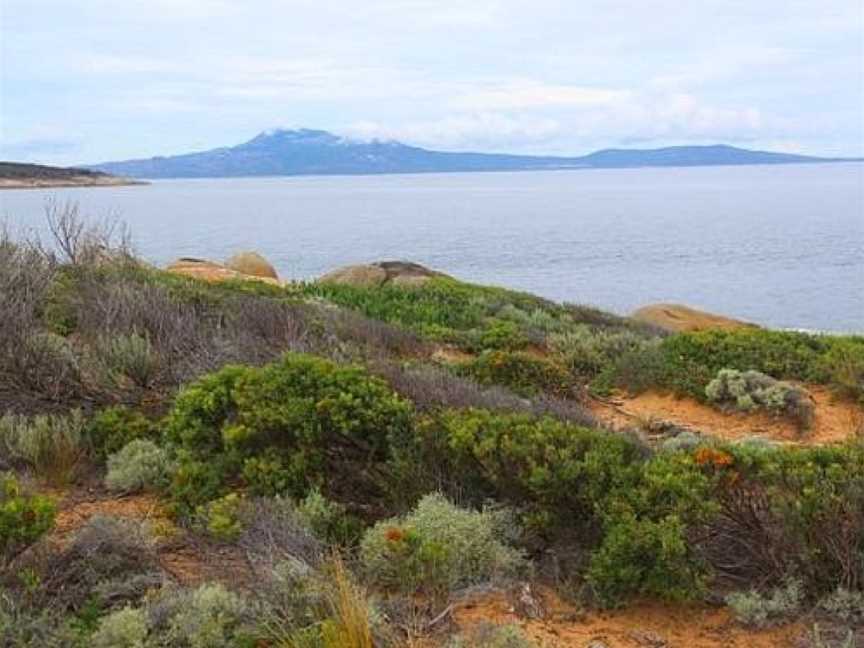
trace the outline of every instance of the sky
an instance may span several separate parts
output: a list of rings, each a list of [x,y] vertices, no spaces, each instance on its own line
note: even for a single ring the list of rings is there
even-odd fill
[[[725,143],[744,147],[835,156],[864,156],[864,0],[380,0],[0,0],[0,158],[66,165],[179,153],[237,144],[271,128],[319,128],[360,139],[392,139],[436,149],[576,155],[607,147],[647,148],[681,144]]]

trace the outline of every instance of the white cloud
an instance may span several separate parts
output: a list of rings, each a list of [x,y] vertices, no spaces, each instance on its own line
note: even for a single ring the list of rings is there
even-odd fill
[[[512,82],[491,87],[472,90],[452,100],[452,105],[457,108],[473,110],[508,109],[538,108],[576,106],[600,106],[626,100],[631,92],[624,90],[557,84],[548,84],[530,80],[518,80]]]

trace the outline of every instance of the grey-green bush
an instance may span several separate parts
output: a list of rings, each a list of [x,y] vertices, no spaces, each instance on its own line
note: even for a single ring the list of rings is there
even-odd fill
[[[723,406],[731,406],[740,411],[748,411],[763,409],[773,413],[787,415],[796,420],[801,428],[807,429],[812,422],[814,405],[806,391],[787,382],[779,381],[763,373],[756,371],[740,371],[733,369],[721,369],[716,376],[705,388],[705,395],[710,402]]]
[[[461,633],[452,639],[446,644],[446,648],[537,648],[537,644],[526,637],[520,628],[514,625],[498,625],[483,623],[466,633]]]
[[[92,648],[145,648],[148,631],[147,616],[144,610],[132,608],[127,606],[106,616],[101,619],[97,630],[89,641]]]
[[[166,481],[170,466],[167,452],[150,440],[142,439],[136,439],[127,444],[123,449],[108,457],[105,485],[109,490],[117,492],[135,492],[158,487]]]
[[[776,588],[766,594],[762,594],[753,589],[748,592],[736,592],[729,595],[725,598],[726,603],[732,610],[737,621],[744,625],[757,628],[761,628],[793,617],[800,611],[804,597],[803,585],[798,581],[790,580],[785,586]]]
[[[424,496],[412,512],[403,517],[392,518],[378,523],[366,533],[361,543],[361,559],[364,571],[370,581],[383,587],[406,592],[425,591],[434,594],[442,594],[457,588],[514,576],[528,566],[521,552],[501,540],[509,535],[506,526],[511,520],[501,511],[475,511],[459,508],[438,493]]]

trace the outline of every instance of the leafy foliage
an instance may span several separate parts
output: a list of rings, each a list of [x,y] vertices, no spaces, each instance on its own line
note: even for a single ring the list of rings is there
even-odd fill
[[[53,526],[57,507],[48,498],[36,495],[32,496],[23,493],[18,481],[10,474],[0,473],[0,567],[34,542]]]
[[[187,387],[179,393],[166,424],[166,439],[180,448],[180,462],[171,490],[180,505],[194,505],[225,493],[231,480],[242,480],[255,494],[289,493],[302,498],[313,486],[332,487],[327,477],[338,476],[343,480],[353,475],[359,476],[387,457],[390,438],[404,434],[410,424],[411,406],[394,394],[382,381],[353,366],[342,366],[311,356],[288,354],[281,361],[259,368],[230,366]],[[375,479],[365,479],[362,488],[375,488]]]
[[[91,452],[97,459],[104,460],[110,455],[118,452],[133,440],[143,439],[158,440],[159,433],[157,425],[141,413],[126,406],[113,406],[100,411],[90,418],[87,423],[85,433],[89,443]]]
[[[552,360],[523,352],[497,351],[485,351],[474,360],[457,367],[458,373],[476,380],[480,385],[503,385],[524,396],[530,396],[543,393],[561,397],[572,396],[576,384],[571,375],[563,367]]]

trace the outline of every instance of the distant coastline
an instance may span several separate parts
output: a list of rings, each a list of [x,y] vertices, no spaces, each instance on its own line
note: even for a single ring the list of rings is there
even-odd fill
[[[103,172],[86,169],[53,167],[41,165],[7,162],[0,162],[0,189],[30,189],[117,186],[150,184],[146,182],[126,177],[111,175]]]

